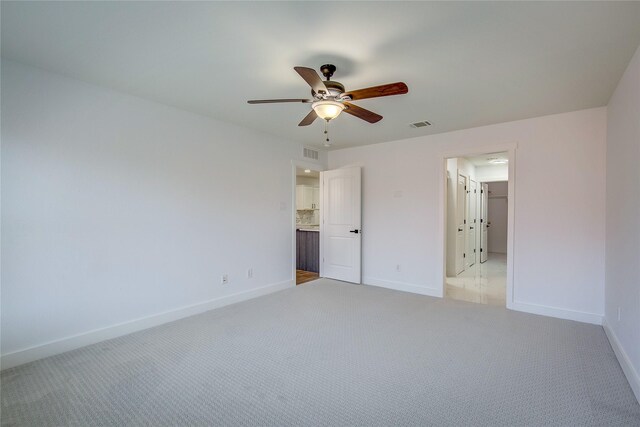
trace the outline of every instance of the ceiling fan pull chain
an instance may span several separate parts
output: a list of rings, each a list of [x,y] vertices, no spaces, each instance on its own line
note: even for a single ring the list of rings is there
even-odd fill
[[[325,120],[325,128],[324,133],[326,137],[326,140],[324,144],[326,148],[330,146],[330,140],[328,134],[328,130],[329,120]]]

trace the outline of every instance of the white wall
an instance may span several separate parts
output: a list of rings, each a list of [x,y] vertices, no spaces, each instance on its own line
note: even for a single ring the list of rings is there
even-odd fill
[[[612,97],[608,106],[607,150],[606,247],[606,327],[621,364],[638,399],[640,400],[640,203],[640,169],[638,165],[640,157],[640,48],[636,52]],[[618,309],[620,309],[620,320],[618,320]]]
[[[329,152],[329,168],[336,168],[351,164],[363,165],[363,282],[441,296],[444,265],[442,219],[444,191],[444,155],[453,152],[476,154],[495,151],[506,145],[516,143],[515,178],[514,308],[598,323],[604,311],[604,227],[606,108],[597,108],[392,142]],[[403,198],[393,198],[395,190],[402,190]],[[402,264],[401,272],[395,272],[395,264]]]
[[[456,219],[457,197],[457,170],[458,158],[451,158],[446,160],[447,182],[447,232],[446,275],[449,277],[456,277],[456,271],[455,264],[456,256],[456,234],[457,226]]]
[[[476,176],[477,180],[480,182],[508,181],[508,164],[497,164],[499,165],[480,166],[475,168]]]
[[[462,158],[457,158],[457,165],[459,172],[466,176],[471,180],[476,180],[476,169],[474,165],[466,159]]]
[[[476,172],[477,168],[465,158],[449,158],[446,162],[447,184],[447,241],[446,276],[451,277],[456,277],[456,257],[457,231],[458,225],[456,221],[457,215],[457,178],[460,173],[465,176],[470,180],[477,181],[479,191],[480,183],[478,180]],[[479,262],[479,251],[475,254],[469,254],[467,250],[466,231],[465,232],[465,248],[463,249],[467,257],[475,255],[477,259],[473,262]],[[476,200],[476,212],[478,217],[480,216],[479,193]],[[476,231],[476,247],[480,248],[480,233]],[[465,209],[464,205],[461,209]],[[481,229],[478,226],[477,230]]]
[[[493,253],[498,253],[507,254],[507,236],[508,214],[508,200],[506,197],[508,193],[508,182],[490,182],[488,185],[489,196],[488,201],[488,221],[490,225],[487,231],[487,242],[488,252]]]
[[[268,285],[292,284],[292,159],[301,159],[302,146],[221,122],[3,60],[2,67],[2,331],[3,368],[36,354],[21,350],[184,307],[211,307],[212,301],[246,292],[245,296]],[[219,283],[222,273],[229,274],[230,284],[224,286]],[[254,278],[246,279],[246,272],[251,266]],[[175,315],[164,315],[160,319],[171,320]],[[61,344],[51,351],[69,348]],[[72,341],[84,345],[90,340]]]
[[[298,175],[296,178],[296,183],[299,185],[306,185],[315,187],[319,187],[319,178],[317,177],[305,176]]]

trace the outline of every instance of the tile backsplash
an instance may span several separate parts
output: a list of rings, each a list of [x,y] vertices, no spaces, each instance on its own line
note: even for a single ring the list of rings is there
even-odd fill
[[[319,210],[296,210],[296,225],[319,225]]]

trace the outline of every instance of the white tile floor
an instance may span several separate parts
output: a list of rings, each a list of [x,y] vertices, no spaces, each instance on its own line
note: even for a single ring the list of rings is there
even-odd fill
[[[506,254],[489,253],[486,263],[478,263],[464,271],[455,277],[446,277],[446,297],[453,299],[484,304],[502,306],[506,306],[506,273],[507,269],[506,262]]]

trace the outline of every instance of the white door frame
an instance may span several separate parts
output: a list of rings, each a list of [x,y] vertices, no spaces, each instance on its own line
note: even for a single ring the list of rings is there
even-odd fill
[[[315,163],[298,160],[291,160],[292,168],[292,176],[291,199],[291,224],[292,254],[291,258],[292,262],[292,268],[291,279],[295,288],[296,282],[296,206],[296,190],[297,168],[309,169],[315,171],[321,172],[326,170],[322,165]],[[320,218],[322,217],[323,201],[320,195],[320,208],[319,212]],[[320,272],[319,276],[322,277],[322,267],[320,267]]]
[[[516,171],[515,157],[517,146],[516,142],[502,145],[490,145],[456,150],[442,153],[439,164],[440,188],[440,213],[439,236],[441,245],[440,276],[442,280],[442,285],[439,296],[443,298],[445,294],[446,280],[447,228],[447,159],[474,156],[491,153],[507,152],[508,162],[508,213],[507,236],[507,267],[506,290],[506,308],[513,309],[515,297],[514,292],[514,262],[515,256],[514,251],[515,231],[515,195]]]
[[[459,274],[463,272],[467,269],[466,261],[467,239],[467,205],[468,199],[466,191],[469,180],[469,177],[459,169],[457,169],[455,218],[456,222],[455,226],[456,230],[455,243],[456,243],[455,252],[455,273]],[[464,178],[464,191],[461,195],[460,185],[461,177]],[[458,221],[460,213],[462,213],[462,231],[460,231],[460,222]],[[462,232],[462,244],[458,244],[459,232]],[[460,208],[460,204],[459,202],[462,195],[463,208]]]

